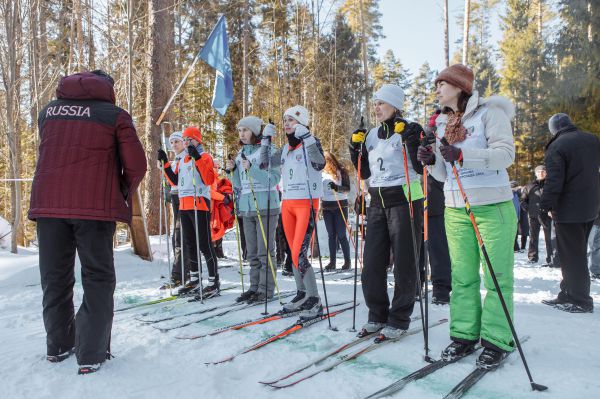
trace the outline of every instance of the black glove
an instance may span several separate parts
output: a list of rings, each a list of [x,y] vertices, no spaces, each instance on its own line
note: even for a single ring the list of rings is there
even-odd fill
[[[159,149],[157,154],[157,158],[159,162],[163,166],[168,163],[168,159],[167,155],[165,151],[161,149]]]
[[[432,132],[430,132],[422,136],[420,142],[420,146],[425,147],[429,147],[433,144],[435,143],[436,139],[435,134]]]
[[[445,161],[450,162],[458,162],[462,160],[462,153],[461,149],[452,145],[445,145],[441,147],[440,146],[440,151]]]
[[[419,145],[421,133],[423,132],[423,128],[418,123],[414,122],[410,122],[406,126],[404,130],[401,134],[403,142],[409,147],[413,147]]]
[[[200,154],[194,145],[189,145],[187,149],[189,156],[190,156],[196,160],[200,159]]]
[[[337,192],[339,190],[339,186],[336,184],[332,182],[329,182],[328,185],[330,189]]]
[[[225,194],[224,197],[223,203],[226,205],[230,203],[232,200],[230,196],[230,194]]]
[[[417,160],[421,162],[425,165],[431,165],[435,164],[435,154],[430,146],[424,147],[426,146],[419,146],[417,153]]]

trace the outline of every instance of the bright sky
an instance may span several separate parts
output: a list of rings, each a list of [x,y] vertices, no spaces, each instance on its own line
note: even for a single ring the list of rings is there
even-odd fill
[[[382,13],[382,20],[383,32],[386,38],[379,41],[378,55],[383,56],[388,49],[392,49],[405,68],[409,69],[413,77],[424,62],[428,61],[432,69],[440,70],[444,68],[443,0],[380,0],[380,9]],[[464,0],[449,0],[449,27],[450,59],[456,48],[455,41],[462,37],[462,27],[457,27],[456,16],[464,14]],[[499,14],[503,12],[503,6],[499,5],[498,9],[494,14],[491,23],[491,37],[490,41],[497,49],[497,43],[502,37],[500,26]]]

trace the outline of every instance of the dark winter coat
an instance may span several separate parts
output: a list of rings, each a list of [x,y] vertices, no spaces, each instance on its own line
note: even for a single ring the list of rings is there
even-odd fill
[[[600,207],[600,139],[592,134],[577,130],[575,126],[571,125],[557,133],[546,147],[545,162],[547,176],[540,204],[540,213],[552,209],[554,221],[561,223],[580,223],[592,221],[597,217]]]
[[[437,181],[430,174],[427,179],[428,185],[428,216],[438,216],[444,214],[445,206],[445,200],[443,188],[445,183]]]
[[[38,125],[40,136],[39,156],[32,187],[30,206],[28,217],[33,220],[40,217],[67,218],[131,222],[131,194],[137,189],[145,174],[147,166],[144,150],[137,136],[131,116],[125,111],[115,105],[115,96],[112,84],[105,78],[88,72],[84,72],[62,78],[57,89],[57,99],[49,103],[39,114]]]
[[[537,218],[539,214],[539,206],[543,191],[545,182],[544,180],[537,180],[526,185],[521,191],[520,199],[522,207],[527,211],[529,217],[533,218]]]

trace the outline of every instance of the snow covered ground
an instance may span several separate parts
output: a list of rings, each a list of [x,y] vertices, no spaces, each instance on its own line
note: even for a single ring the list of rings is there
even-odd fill
[[[226,254],[232,259],[220,263],[222,286],[239,285],[236,289],[223,292],[222,296],[205,303],[163,304],[116,313],[113,326],[112,349],[115,356],[96,375],[76,376],[76,361],[73,357],[59,364],[45,362],[45,335],[41,314],[41,288],[39,284],[38,255],[35,249],[21,249],[18,255],[0,251],[0,397],[13,399],[26,398],[296,398],[362,398],[424,365],[422,335],[415,335],[308,380],[291,388],[276,390],[261,385],[257,381],[275,377],[351,339],[352,312],[348,311],[332,319],[339,332],[330,331],[324,321],[259,350],[240,356],[228,363],[210,366],[204,364],[234,353],[293,323],[294,319],[287,319],[194,341],[178,340],[175,336],[209,331],[220,326],[257,317],[264,308],[255,307],[167,333],[163,333],[134,319],[144,313],[157,317],[230,302],[241,292],[234,235],[229,234],[224,244]],[[532,336],[523,346],[535,381],[550,386],[546,393],[532,393],[518,354],[514,353],[501,368],[485,377],[466,397],[472,398],[600,398],[600,282],[592,282],[592,294],[597,305],[595,314],[568,314],[540,304],[541,299],[554,297],[558,291],[561,270],[528,265],[525,253],[518,253],[515,265],[515,303],[516,327],[519,334]],[[157,288],[167,274],[167,266],[161,260],[165,253],[156,236],[151,239],[157,260],[151,263],[140,260],[126,247],[116,249],[117,286],[115,296],[115,308],[121,308],[132,302],[161,297]],[[395,398],[441,398],[472,368],[476,357],[472,356],[406,387]],[[330,303],[352,299],[352,280],[339,280],[344,274],[327,276],[327,289]],[[434,357],[448,344],[448,324],[443,324],[430,330],[430,346]],[[431,321],[449,316],[449,306],[430,306]],[[361,304],[357,312],[357,328],[366,320],[367,312],[359,286],[358,295]],[[292,290],[295,286],[292,278],[278,276],[280,290]],[[82,289],[79,281],[75,290],[75,305],[80,304]],[[279,310],[278,304],[270,302],[269,311]],[[420,313],[416,305],[414,315]]]

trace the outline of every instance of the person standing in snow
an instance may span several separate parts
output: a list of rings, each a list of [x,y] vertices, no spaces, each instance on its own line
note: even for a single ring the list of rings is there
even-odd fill
[[[416,158],[422,127],[416,123],[401,119],[405,96],[403,91],[398,85],[384,84],[373,96],[376,119],[379,124],[367,133],[359,128],[352,134],[350,151],[353,164],[358,171],[361,154],[360,178],[369,180],[370,205],[367,210],[368,230],[365,243],[361,280],[364,297],[369,311],[368,320],[358,335],[362,336],[380,331],[383,338],[397,338],[408,329],[415,302],[415,297],[418,292],[416,260],[414,254],[419,252],[422,241],[423,215],[423,194],[418,175],[423,173],[423,166]],[[387,273],[391,250],[393,252],[395,285],[391,306],[387,291]],[[414,211],[414,228],[417,248],[413,248],[408,190],[409,179]],[[408,179],[405,173],[403,151],[404,144],[407,148]]]
[[[322,173],[326,163],[320,141],[309,131],[309,111],[302,106],[297,105],[285,110],[283,117],[287,143],[279,151],[270,151],[271,159],[269,160],[269,149],[276,130],[274,124],[267,124],[264,129],[261,144],[261,168],[266,169],[269,165],[273,168],[281,167],[282,183],[282,198],[281,209],[283,226],[286,238],[291,250],[294,276],[298,294],[282,308],[286,312],[301,310],[301,317],[315,317],[324,313],[317,287],[315,273],[307,255],[314,232],[319,202],[323,192]]]
[[[183,259],[184,269],[184,276],[182,276],[182,270],[181,266],[182,262],[181,239],[181,226],[179,212],[179,201],[178,186],[172,186],[170,190],[170,196],[173,213],[173,232],[172,243],[174,254],[174,259],[172,267],[171,280],[159,288],[162,290],[179,287],[183,281],[189,280],[190,267],[189,260],[189,254],[184,253]],[[178,131],[171,134],[169,138],[169,142],[175,155],[174,160],[169,164],[173,170],[181,158],[185,157],[187,154],[181,131]]]
[[[521,194],[521,203],[526,208],[529,218],[530,234],[530,238],[528,254],[529,263],[538,263],[538,246],[540,227],[543,228],[546,245],[546,263],[542,266],[552,266],[552,260],[553,248],[551,238],[551,225],[552,221],[548,214],[540,212],[539,204],[543,193],[546,174],[546,166],[540,165],[534,169],[536,180],[530,183],[523,188]]]
[[[179,293],[197,292],[199,281],[200,254],[197,253],[197,245],[206,261],[209,274],[209,285],[203,288],[202,296],[218,294],[220,289],[217,259],[212,243],[210,222],[211,218],[210,212],[211,198],[210,188],[216,178],[213,159],[204,149],[202,145],[202,135],[200,129],[194,126],[189,126],[183,132],[182,136],[187,146],[187,155],[180,159],[173,170],[169,164],[166,153],[162,150],[158,150],[158,159],[164,166],[164,171],[171,185],[177,185],[180,205],[179,210],[184,242],[182,243],[185,254],[189,254],[190,268],[190,280],[180,289]],[[198,291],[198,298],[202,295]],[[196,217],[198,222],[196,226]]]
[[[510,120],[514,117],[514,107],[506,98],[494,96],[484,99],[473,88],[473,72],[466,66],[455,64],[441,71],[435,81],[437,98],[444,112],[436,120],[437,134],[445,138],[449,145],[444,145],[432,135],[426,140],[432,144],[419,147],[418,157],[420,161],[433,166],[430,171],[435,178],[444,182],[445,207],[445,222],[452,265],[452,295],[450,301],[450,337],[452,342],[442,353],[442,359],[451,360],[471,352],[479,340],[485,348],[477,360],[478,367],[493,368],[515,347],[509,326],[487,266],[483,266],[486,297],[482,304],[480,289],[480,267],[483,260],[472,223],[465,209],[465,204],[449,162],[454,162],[489,256],[511,316],[513,311],[513,287],[514,241],[517,225],[517,219],[507,169],[514,162],[515,150]]]
[[[245,301],[249,303],[262,302],[273,297],[275,284],[273,277],[273,272],[267,256],[271,257],[271,265],[276,266],[274,255],[276,248],[275,237],[280,209],[279,196],[276,187],[281,177],[280,168],[271,166],[270,170],[262,169],[260,164],[262,131],[264,123],[261,119],[255,116],[248,116],[241,119],[237,125],[241,148],[235,159],[226,161],[226,168],[231,175],[231,180],[235,189],[239,192],[237,209],[242,218],[247,251],[247,258],[250,264],[250,287],[237,298],[237,302]],[[269,247],[269,252],[267,255],[267,244],[265,236]],[[258,209],[254,201],[255,195]]]
[[[560,292],[555,299],[541,301],[543,303],[564,311],[575,313],[593,312],[593,300],[590,294],[590,277],[587,264],[587,243],[591,229],[600,209],[600,139],[592,134],[581,131],[574,125],[568,115],[559,112],[549,119],[548,126],[552,137],[546,147],[545,160],[547,176],[539,206],[540,213],[551,213],[555,225],[557,249],[559,254],[563,279],[560,285]]]
[[[336,255],[338,244],[341,246],[344,258],[344,263],[341,270],[346,270],[350,268],[350,246],[348,241],[346,223],[348,219],[348,193],[350,189],[349,177],[346,170],[332,153],[325,151],[326,164],[323,173],[323,195],[321,203],[323,217],[328,235],[328,244],[330,259],[329,263],[325,268],[326,271],[332,271],[336,269]]]
[[[110,345],[114,303],[113,298],[116,281],[113,254],[113,238],[117,221],[130,224],[132,219],[131,195],[136,191],[146,172],[146,157],[130,115],[115,104],[114,80],[102,70],[74,74],[61,78],[56,93],[58,97],[39,112],[38,125],[40,137],[39,156],[33,181],[28,218],[37,222],[44,326],[46,330],[47,360],[51,362],[61,362],[75,352],[79,366],[79,374],[94,373],[110,356]],[[80,259],[83,291],[83,301],[75,316],[73,303],[74,269],[76,251]]]

